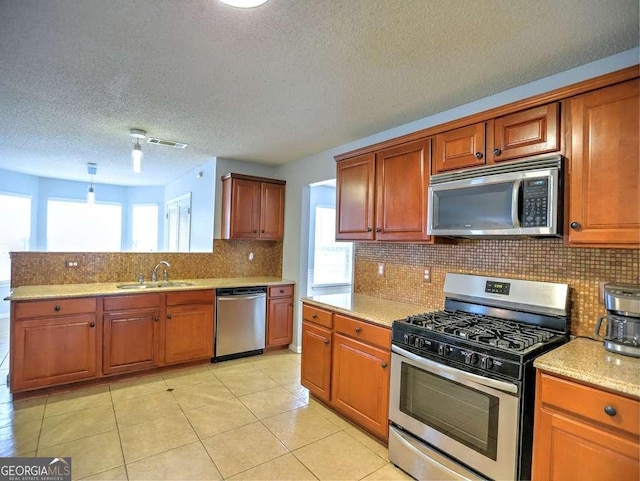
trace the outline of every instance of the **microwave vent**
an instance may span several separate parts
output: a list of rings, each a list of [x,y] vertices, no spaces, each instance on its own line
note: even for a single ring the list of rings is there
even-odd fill
[[[148,138],[147,141],[149,143],[159,145],[171,147],[182,149],[187,148],[188,144],[180,142],[171,141],[154,138]]]
[[[506,173],[551,169],[562,169],[562,155],[549,156],[533,157],[526,160],[522,160],[518,161],[479,167],[462,170],[449,173],[436,174],[431,176],[430,181],[432,185],[446,182],[470,179],[491,175]]]

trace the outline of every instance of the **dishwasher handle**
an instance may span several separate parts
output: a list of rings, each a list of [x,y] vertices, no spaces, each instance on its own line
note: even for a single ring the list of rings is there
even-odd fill
[[[217,299],[218,302],[230,301],[247,300],[259,299],[267,297],[265,293],[260,293],[258,294],[235,295],[226,295],[218,296]]]
[[[220,297],[249,295],[262,294],[266,294],[267,290],[266,286],[257,286],[253,287],[246,287],[224,288],[220,288],[216,289],[216,296]]]

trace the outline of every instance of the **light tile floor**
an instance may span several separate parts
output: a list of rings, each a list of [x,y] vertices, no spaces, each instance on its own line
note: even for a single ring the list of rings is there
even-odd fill
[[[330,410],[309,397],[307,390],[300,385],[300,356],[287,351],[152,375],[13,402],[5,384],[0,387],[0,456],[72,456],[73,479],[118,480],[389,480],[412,479],[389,463],[386,447]]]

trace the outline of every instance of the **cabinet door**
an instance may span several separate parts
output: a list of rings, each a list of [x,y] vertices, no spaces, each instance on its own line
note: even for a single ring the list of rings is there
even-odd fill
[[[487,157],[493,162],[506,161],[528,156],[558,151],[560,147],[560,142],[559,102],[548,105],[530,109],[495,119],[493,123],[494,140],[493,147],[489,146]]]
[[[301,370],[301,384],[305,387],[309,389],[310,393],[323,401],[329,403],[331,396],[330,386],[331,376],[331,343],[332,335],[331,331],[325,328],[303,321],[302,326],[302,347]]]
[[[376,218],[375,239],[380,240],[428,240],[427,229],[427,194],[429,182],[430,158],[430,140],[425,140],[406,144],[376,153]]]
[[[140,309],[127,311],[105,313],[103,317],[103,374],[113,374],[151,368],[159,364],[160,357],[159,352],[160,348],[159,341],[160,314],[158,309]]]
[[[284,206],[285,186],[281,184],[273,184],[264,182],[261,186],[260,223],[260,230],[259,237],[262,239],[270,239],[277,240],[283,238],[284,218]]]
[[[173,363],[213,357],[214,319],[213,303],[205,305],[188,305],[171,307],[167,308],[165,324],[165,363]]]
[[[292,340],[293,304],[293,298],[288,298],[279,298],[269,299],[268,304],[267,334],[266,345],[268,347],[284,345],[290,344]]]
[[[232,189],[231,212],[230,218],[231,226],[230,237],[236,239],[254,239],[259,237],[258,231],[259,227],[260,209],[261,183],[255,181],[240,179],[232,179]]]
[[[536,414],[537,429],[535,434],[532,479],[541,481],[552,480],[579,480],[583,481],[620,480],[640,480],[640,465],[638,440],[633,441],[581,421],[551,410],[541,409]]]
[[[437,173],[464,168],[485,165],[485,139],[486,125],[484,122],[436,135],[435,140],[434,153],[432,163],[432,173]]]
[[[332,383],[332,404],[346,415],[364,427],[386,439],[388,435],[389,372],[390,353],[336,333],[334,337],[335,344],[333,358]]]
[[[346,160],[337,163],[336,202],[336,240],[374,240],[374,214],[375,158],[373,153]]]
[[[92,378],[98,376],[97,343],[98,335],[95,314],[84,314],[15,321],[14,326],[12,352],[12,392],[21,391]]]
[[[613,247],[637,247],[640,243],[640,208],[639,99],[640,81],[637,79],[572,98],[569,102],[571,130],[571,140],[569,176],[569,207],[567,223],[568,240],[570,244],[583,246],[592,245],[609,245]]]

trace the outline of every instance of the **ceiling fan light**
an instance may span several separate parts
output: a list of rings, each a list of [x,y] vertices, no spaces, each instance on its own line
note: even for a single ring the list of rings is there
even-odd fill
[[[223,3],[230,6],[240,8],[254,8],[264,4],[269,0],[218,0]]]
[[[137,143],[135,143],[132,151],[133,171],[135,173],[141,173],[142,169],[141,165],[142,163],[143,153],[140,145]]]

